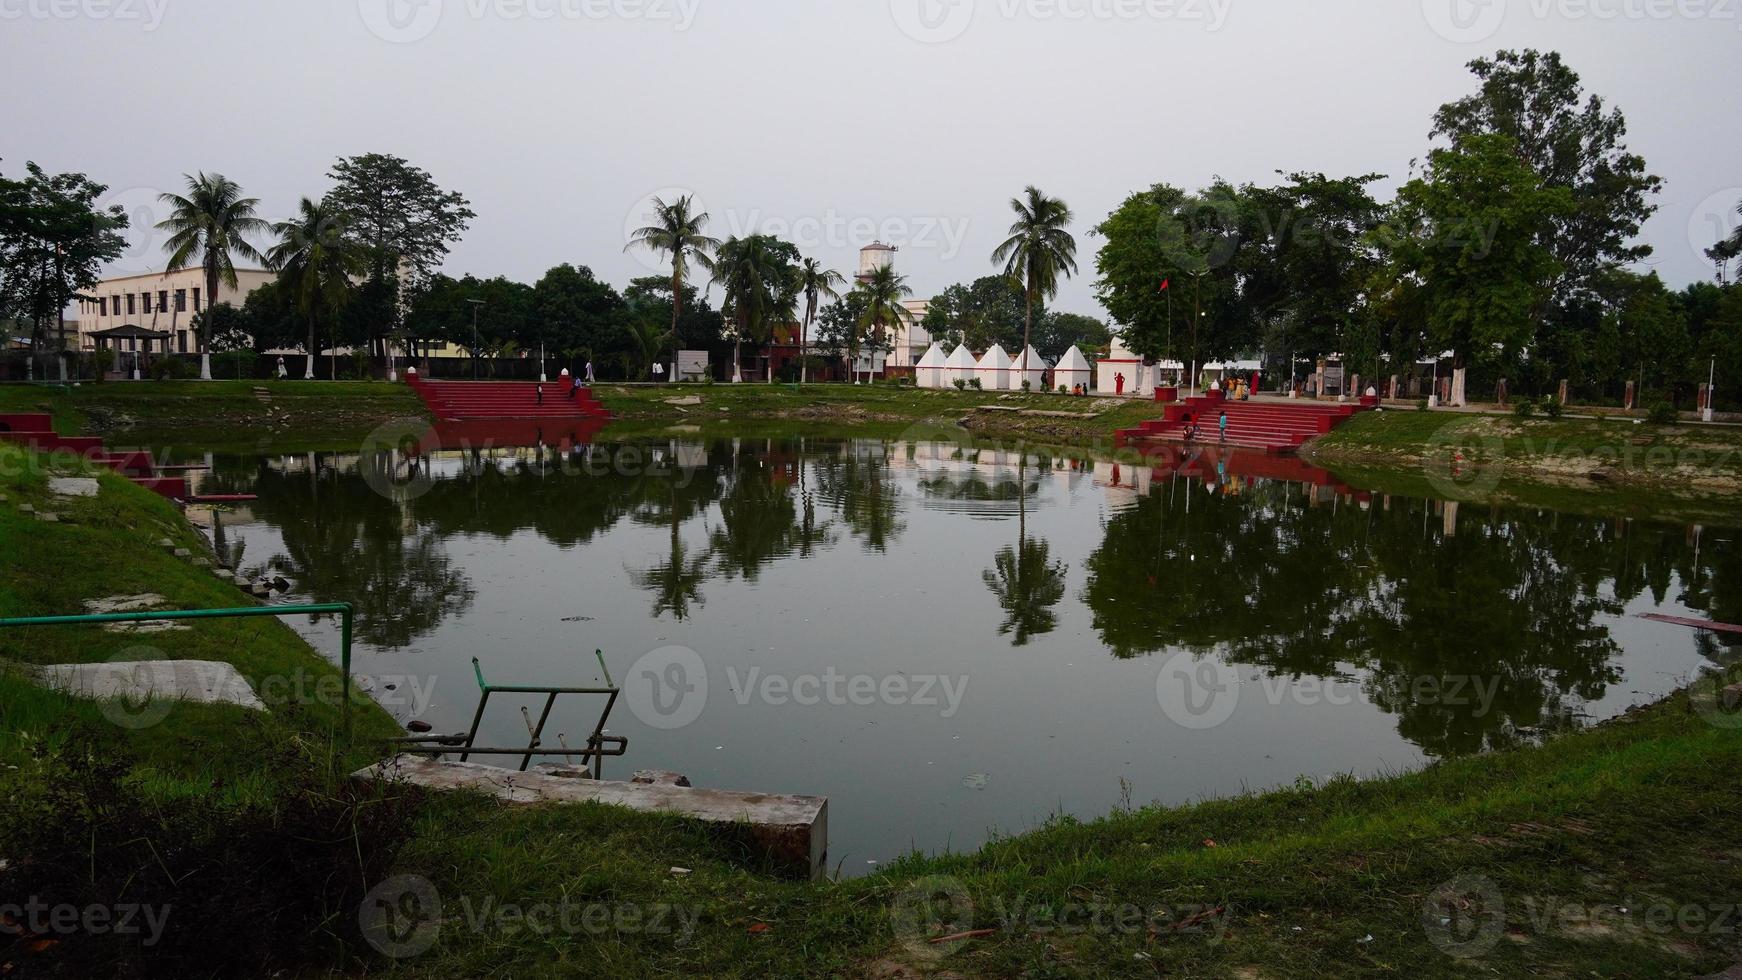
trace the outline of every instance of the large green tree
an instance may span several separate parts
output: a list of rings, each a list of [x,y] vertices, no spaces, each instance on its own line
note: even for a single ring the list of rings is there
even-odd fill
[[[1585,93],[1579,75],[1555,52],[1501,50],[1492,58],[1478,58],[1468,65],[1480,84],[1477,92],[1442,106],[1435,115],[1431,134],[1452,147],[1474,136],[1499,135],[1511,139],[1514,153],[1545,188],[1566,191],[1567,205],[1539,211],[1534,231],[1537,245],[1555,259],[1535,269],[1543,278],[1537,290],[1538,315],[1552,317],[1604,271],[1647,258],[1652,248],[1637,240],[1640,228],[1656,209],[1650,199],[1661,189],[1662,181],[1648,172],[1644,159],[1627,148],[1625,116],[1597,95]]]
[[[1077,270],[1075,238],[1067,231],[1074,215],[1062,199],[1049,197],[1030,184],[1021,196],[1011,200],[1010,205],[1017,217],[1008,230],[1009,237],[993,251],[993,263],[1003,265],[1005,274],[1023,283],[1026,302],[1022,352],[1020,356],[1019,374],[1026,382],[1036,305],[1056,295],[1060,279],[1072,277]]]
[[[816,320],[821,300],[838,300],[840,296],[839,288],[845,285],[845,280],[839,273],[824,267],[820,260],[813,258],[805,258],[800,265],[798,275],[798,289],[803,298],[803,316],[800,335],[800,384],[808,382],[808,342],[810,330]]]
[[[129,223],[121,207],[99,208],[95,203],[108,188],[79,173],[51,174],[30,162],[23,180],[0,179],[0,319],[29,322],[32,340],[27,372],[34,379],[37,361],[45,348],[46,327],[54,325],[57,343],[65,342],[59,331],[64,310],[80,292],[96,284],[103,265],[121,255],[126,243],[121,233]],[[66,366],[61,358],[62,378]]]
[[[904,275],[896,272],[891,264],[879,267],[861,281],[855,291],[862,293],[864,309],[860,312],[857,325],[860,335],[868,337],[873,352],[887,350],[884,330],[909,320],[912,316],[901,301],[913,294]]]
[[[475,216],[463,194],[442,189],[428,172],[390,154],[372,153],[338,159],[328,176],[335,182],[327,197],[327,204],[344,216],[345,232],[365,257],[367,279],[391,285],[389,291],[397,298],[407,289],[419,289],[439,270],[452,245],[459,240]],[[388,339],[399,337],[403,326],[399,319],[400,303],[389,306],[390,321],[367,326],[371,352],[381,357]]]
[[[734,348],[734,381],[741,378],[741,346],[747,341],[759,347],[768,342],[776,325],[792,313],[800,254],[796,246],[771,235],[753,234],[742,238],[734,237],[719,246],[714,261],[712,283],[724,289],[723,311],[733,330]]]
[[[622,296],[609,284],[598,280],[589,267],[564,264],[549,269],[534,286],[535,323],[530,342],[542,342],[571,359],[584,355],[591,361],[610,353],[628,351],[629,309]],[[568,367],[579,376],[582,368],[571,362]]]
[[[1451,349],[1458,364],[1495,364],[1517,356],[1534,340],[1536,322],[1561,263],[1540,236],[1540,228],[1572,210],[1572,196],[1568,189],[1544,186],[1520,156],[1514,139],[1504,135],[1475,135],[1431,153],[1424,173],[1401,188],[1392,224],[1382,233],[1392,255],[1392,275],[1419,288],[1429,340],[1437,350]]]
[[[169,256],[167,271],[173,272],[196,264],[204,271],[207,303],[215,302],[220,282],[234,289],[238,285],[233,256],[267,264],[267,259],[249,240],[249,236],[269,231],[268,223],[256,215],[258,199],[243,196],[240,186],[222,175],[201,173],[183,176],[188,187],[184,195],[165,193],[160,198],[172,211],[157,227],[171,234],[164,247]],[[211,380],[209,338],[203,330],[199,336],[202,380]]]

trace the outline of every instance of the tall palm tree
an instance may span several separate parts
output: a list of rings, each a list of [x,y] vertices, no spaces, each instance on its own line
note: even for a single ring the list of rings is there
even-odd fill
[[[361,252],[345,237],[341,214],[324,201],[316,202],[306,197],[301,199],[296,218],[274,224],[272,230],[279,240],[266,254],[267,264],[278,273],[280,283],[287,288],[299,311],[306,317],[308,326],[305,379],[313,381],[318,347],[316,331],[317,318],[322,314],[337,315],[352,289],[352,277],[363,273],[365,266]]]
[[[719,241],[704,234],[703,229],[710,217],[706,212],[695,213],[692,195],[685,195],[668,204],[659,198],[653,198],[654,223],[634,231],[625,250],[638,246],[669,255],[672,266],[672,308],[671,341],[673,345],[672,371],[669,380],[677,381],[677,354],[679,320],[682,312],[682,290],[691,262],[711,272],[715,265],[708,251],[719,248]]]
[[[156,229],[172,233],[164,248],[169,257],[165,274],[183,269],[197,262],[204,269],[207,307],[216,305],[219,282],[236,289],[238,282],[231,254],[264,264],[265,259],[246,237],[267,230],[267,223],[256,215],[257,199],[243,197],[240,186],[219,174],[183,175],[187,183],[187,195],[162,193],[159,200],[171,208],[170,216],[158,224]],[[202,380],[211,380],[209,343],[210,317],[205,318],[198,336]]]
[[[902,299],[912,295],[912,290],[906,283],[906,277],[896,272],[892,266],[885,265],[878,268],[863,281],[860,287],[867,304],[858,325],[862,329],[871,328],[873,341],[873,354],[883,347],[883,332],[885,325],[896,325],[910,318],[910,314],[901,303]]]
[[[1005,274],[1024,284],[1026,304],[1021,376],[1026,381],[1034,311],[1037,301],[1050,299],[1056,293],[1060,276],[1068,278],[1077,272],[1075,240],[1066,229],[1073,219],[1072,211],[1062,200],[1048,197],[1031,184],[1025,190],[1023,197],[1013,198],[1010,203],[1018,218],[1009,229],[1010,237],[992,253],[992,262],[1005,265]]]
[[[820,260],[809,258],[803,260],[799,268],[799,290],[805,299],[800,341],[801,384],[808,383],[808,329],[815,320],[821,299],[838,300],[840,296],[838,287],[844,285],[845,279],[837,272],[824,268]]]

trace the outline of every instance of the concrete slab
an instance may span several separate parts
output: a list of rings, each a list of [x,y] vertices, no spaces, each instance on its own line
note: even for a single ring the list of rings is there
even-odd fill
[[[99,482],[93,478],[53,478],[48,481],[48,488],[51,493],[61,496],[70,497],[96,497],[99,492]]]
[[[523,773],[472,763],[440,761],[419,756],[401,755],[357,772],[353,778],[369,780],[400,780],[432,790],[481,792],[513,804],[600,802],[640,810],[675,814],[726,827],[738,826],[750,841],[792,873],[813,878],[822,876],[827,864],[827,798],[683,787],[663,779],[652,783],[613,782],[529,772]]]
[[[265,712],[266,706],[234,666],[222,662],[161,660],[88,664],[47,665],[36,668],[37,676],[45,685],[79,697],[100,700],[124,699],[132,701],[163,699],[206,704],[229,704]]]

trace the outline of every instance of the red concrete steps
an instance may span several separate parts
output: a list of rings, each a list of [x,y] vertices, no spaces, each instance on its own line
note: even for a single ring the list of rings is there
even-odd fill
[[[1184,442],[1187,424],[1195,424],[1200,432],[1194,444],[1256,449],[1269,453],[1291,454],[1306,442],[1330,432],[1361,411],[1377,406],[1377,399],[1364,399],[1358,403],[1277,402],[1229,402],[1216,391],[1165,406],[1163,418],[1146,421],[1138,427],[1119,431],[1117,438],[1123,443]],[[1224,412],[1228,418],[1225,431],[1219,423]]]
[[[409,383],[438,419],[450,421],[513,420],[529,419],[559,421],[586,419],[610,419],[611,414],[587,387],[574,391],[561,382],[545,383],[542,403],[537,396],[537,384],[532,382],[456,381],[426,381],[413,378]]]
[[[155,462],[149,453],[136,451],[111,453],[105,449],[103,438],[91,436],[64,436],[52,431],[52,417],[46,413],[0,413],[0,440],[25,447],[36,452],[72,454],[92,465],[105,467],[139,485],[171,499],[183,500],[190,494],[185,478],[165,476],[159,473]]]

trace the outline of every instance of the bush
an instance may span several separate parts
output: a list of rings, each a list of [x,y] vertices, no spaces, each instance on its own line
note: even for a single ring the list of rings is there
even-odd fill
[[[192,363],[173,356],[159,356],[153,358],[148,367],[148,377],[153,380],[187,380],[198,376],[198,370]]]
[[[1057,393],[1063,395],[1069,394],[1069,387],[1063,384],[1057,386]]]
[[[54,907],[136,909],[131,928],[64,934],[44,943],[28,929],[0,931],[0,960],[25,963],[22,976],[262,976],[284,971],[339,943],[362,945],[357,912],[368,889],[388,877],[402,845],[410,839],[419,795],[402,787],[357,785],[286,749],[268,764],[267,787],[232,800],[212,791],[145,790],[134,774],[123,743],[111,734],[74,731],[53,750],[37,746],[31,760],[9,775],[0,794],[0,850],[11,860],[0,868],[0,897]]]
[[[1520,397],[1514,403],[1513,408],[1513,412],[1516,417],[1523,419],[1532,417],[1536,411],[1536,404],[1533,399],[1526,397]]]
[[[1673,405],[1666,401],[1659,401],[1650,406],[1648,413],[1648,421],[1655,425],[1676,425],[1680,420],[1679,414]]]
[[[1418,400],[1416,404],[1417,411],[1422,412],[1426,412],[1430,410],[1430,404],[1428,399],[1423,398]]]
[[[963,391],[966,390],[967,384],[964,379],[957,378],[952,381],[953,386],[959,391]]]
[[[983,390],[983,386],[981,380],[977,378],[969,380],[968,385],[974,390],[978,391]]]
[[[1021,383],[1021,391],[1024,393],[1028,393],[1031,391],[1032,385],[1031,381],[1027,380],[1023,380]]]
[[[1544,399],[1541,407],[1545,415],[1552,419],[1557,419],[1561,418],[1564,412],[1564,405],[1558,398],[1550,397]]]

